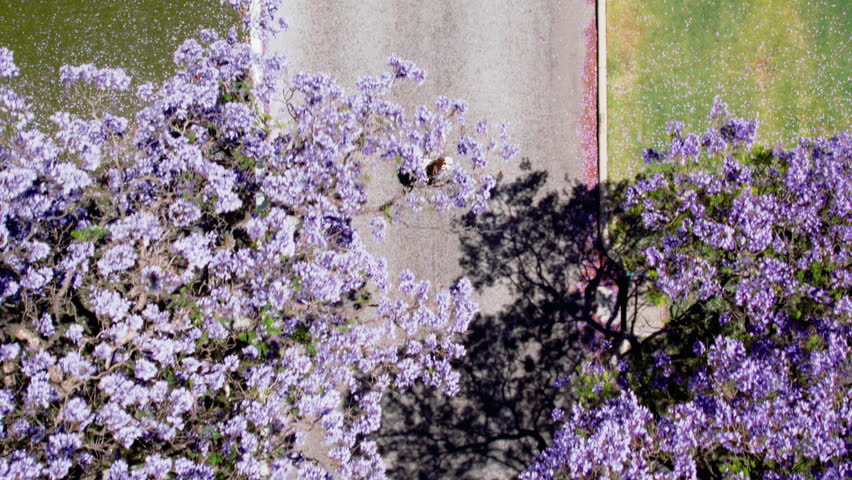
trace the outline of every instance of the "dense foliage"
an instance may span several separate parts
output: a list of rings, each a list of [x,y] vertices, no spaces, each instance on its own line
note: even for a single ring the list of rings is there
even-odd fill
[[[757,122],[728,117],[725,104],[717,100],[709,117],[716,123],[703,136],[682,133],[682,124],[670,123],[671,147],[666,151],[645,150],[649,171],[628,191],[625,214],[615,221],[613,232],[637,218],[646,232],[632,257],[625,251],[625,267],[653,278],[657,291],[651,295],[668,304],[669,319],[657,332],[624,350],[608,343],[573,376],[573,386],[580,399],[570,412],[554,411],[554,418],[562,423],[551,447],[544,451],[521,478],[690,478],[843,479],[852,476],[852,360],[850,353],[852,325],[852,138],[846,133],[826,139],[802,140],[793,150],[755,148]]]
[[[493,133],[484,120],[465,128],[466,103],[442,98],[409,114],[386,97],[402,81],[424,82],[426,73],[409,62],[390,56],[388,72],[359,80],[354,93],[346,94],[329,75],[300,73],[287,80],[285,58],[254,52],[248,40],[274,34],[286,26],[276,19],[276,1],[228,0],[244,21],[224,39],[209,31],[185,42],[173,56],[179,72],[160,85],[137,86],[142,107],[132,121],[109,112],[132,85],[124,71],[87,65],[63,67],[59,76],[80,102],[38,124],[26,102],[7,85],[18,75],[11,50],[0,48],[0,433],[0,478],[211,479],[215,478],[384,479],[382,458],[368,435],[379,429],[383,396],[421,382],[451,396],[460,388],[451,363],[466,353],[457,340],[477,312],[468,280],[440,292],[407,271],[392,282],[383,259],[366,250],[359,224],[379,239],[404,209],[483,211],[496,179],[486,171],[489,157],[511,158],[516,152],[502,124]],[[569,383],[578,399],[571,412],[553,411],[559,432],[521,478],[693,478],[840,479],[852,476],[852,294],[852,138],[848,135],[802,141],[793,150],[755,148],[757,122],[730,117],[719,101],[710,114],[715,123],[704,135],[685,134],[677,122],[670,125],[671,146],[665,151],[645,150],[649,169],[631,189],[610,230],[613,239],[634,235],[618,255],[590,237],[569,239],[595,250],[591,279],[582,268],[583,320],[601,341]],[[604,271],[616,286],[622,315],[631,278],[655,281],[649,297],[668,306],[667,322],[647,337],[626,331],[627,322],[599,317],[592,304]],[[367,210],[367,172],[390,163],[401,192],[374,211]],[[272,96],[283,93],[286,103],[275,119],[267,113]]]
[[[179,72],[161,85],[139,85],[138,94],[144,105],[133,122],[102,109],[131,86],[123,71],[85,65],[63,67],[60,78],[93,107],[91,117],[61,111],[50,117],[47,128],[36,127],[26,102],[7,86],[0,86],[0,313],[3,327],[0,331],[0,477],[21,480],[34,478],[179,479],[246,478],[385,478],[376,444],[364,438],[379,427],[382,395],[391,390],[404,391],[419,380],[452,396],[459,388],[450,362],[465,354],[453,335],[464,331],[477,311],[465,279],[449,290],[435,291],[405,271],[397,283],[388,278],[385,261],[366,250],[355,218],[366,214],[370,231],[379,237],[402,208],[483,210],[495,181],[485,170],[488,156],[514,156],[502,124],[494,135],[484,121],[463,131],[465,103],[440,97],[433,107],[419,106],[411,116],[385,97],[400,81],[422,82],[426,74],[411,63],[391,56],[389,73],[362,78],[349,96],[328,75],[300,73],[286,81],[284,58],[255,54],[247,39],[249,32],[262,37],[284,26],[275,20],[276,2],[229,0],[246,22],[222,39],[205,30],[198,40],[188,40],[173,54]],[[383,211],[366,212],[366,171],[382,161],[396,165],[403,203],[386,203]],[[288,100],[279,123],[264,112],[264,105],[283,89]],[[18,74],[10,50],[0,47],[0,75],[7,82]],[[469,168],[446,157],[450,151],[470,160]]]

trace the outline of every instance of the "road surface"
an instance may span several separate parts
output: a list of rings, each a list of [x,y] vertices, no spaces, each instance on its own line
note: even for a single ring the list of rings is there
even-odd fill
[[[594,20],[594,7],[585,0],[287,0],[282,11],[291,28],[267,48],[288,54],[291,74],[301,71],[323,71],[333,74],[348,91],[360,75],[384,72],[387,56],[393,54],[412,61],[429,72],[424,86],[406,92],[406,98],[393,97],[404,105],[431,104],[439,94],[469,101],[468,122],[487,117],[491,125],[508,120],[513,141],[519,144],[522,153],[504,170],[504,184],[527,174],[519,168],[521,157],[528,159],[534,171],[547,171],[546,191],[560,190],[580,180],[583,174],[578,130],[582,107],[583,83],[581,77],[585,52],[583,29]],[[479,392],[473,379],[450,404],[437,396],[388,404],[379,440],[392,478],[474,478],[480,480],[512,478],[541,445],[541,437],[537,439],[506,410],[514,408]],[[449,218],[440,214],[408,216],[405,223],[392,226],[384,243],[374,247],[388,258],[392,276],[407,268],[436,285],[448,285],[467,272],[463,266],[461,244]],[[524,359],[541,360],[542,340],[528,339],[516,344],[492,347],[518,349],[500,368],[506,371],[502,400],[510,399],[540,379],[532,371],[524,375]],[[506,322],[501,313],[519,300],[501,282],[480,292],[482,309],[493,321]],[[394,175],[372,180],[371,188],[388,192],[399,186]],[[465,372],[466,377],[489,376],[498,372]],[[495,329],[485,321],[472,327],[476,337],[476,329]],[[446,423],[446,428],[437,434],[429,428]],[[459,417],[453,410],[471,410]],[[544,395],[554,394],[543,386]]]

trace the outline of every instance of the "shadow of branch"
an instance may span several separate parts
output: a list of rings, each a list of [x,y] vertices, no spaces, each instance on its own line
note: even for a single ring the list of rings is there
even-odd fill
[[[456,220],[454,228],[460,236],[463,254],[460,262],[466,275],[480,292],[498,285],[509,290],[510,300],[499,313],[477,317],[463,342],[468,353],[459,364],[461,392],[449,399],[421,386],[403,395],[393,395],[385,402],[382,428],[375,437],[386,459],[390,479],[503,479],[518,475],[551,440],[553,428],[552,409],[570,404],[571,393],[558,394],[553,384],[560,377],[572,373],[592,344],[607,340],[615,351],[625,342],[637,345],[641,340],[635,332],[646,279],[619,264],[621,256],[635,247],[632,233],[615,235],[615,240],[601,238],[597,223],[601,190],[578,184],[564,191],[544,192],[548,173],[528,170],[520,179],[496,187],[489,212]],[[626,183],[607,186],[611,204],[618,202],[626,190]],[[639,229],[639,222],[626,227]]]

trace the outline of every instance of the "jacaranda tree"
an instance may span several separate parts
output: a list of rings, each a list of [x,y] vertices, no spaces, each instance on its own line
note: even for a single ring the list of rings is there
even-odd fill
[[[247,37],[271,35],[283,27],[275,18],[277,1],[229,0],[244,21],[223,39],[208,31],[183,43],[173,56],[179,72],[162,84],[137,87],[142,107],[132,121],[103,109],[130,88],[131,80],[120,70],[87,65],[62,67],[60,79],[92,106],[92,114],[57,112],[41,127],[34,122],[26,101],[8,86],[17,73],[11,50],[0,48],[0,209],[0,478],[211,479],[215,478],[344,479],[384,478],[384,468],[375,443],[364,438],[379,427],[382,395],[391,390],[404,391],[419,380],[451,396],[460,388],[450,362],[466,352],[454,339],[478,312],[466,280],[439,292],[406,271],[398,281],[388,278],[385,260],[366,250],[355,217],[369,215],[363,223],[379,238],[401,208],[482,211],[496,180],[485,171],[489,156],[514,156],[502,124],[494,134],[484,121],[462,131],[466,103],[439,98],[433,107],[420,106],[410,115],[385,97],[401,81],[423,82],[426,74],[412,63],[390,56],[388,73],[360,79],[355,92],[347,95],[329,75],[300,73],[286,80],[284,58],[254,54]],[[367,170],[382,161],[396,165],[402,193],[381,212],[365,211]],[[264,112],[272,94],[288,100],[276,119]],[[452,163],[449,154],[470,160]]]
[[[690,479],[694,478],[841,479],[852,477],[852,266],[852,137],[846,132],[830,138],[803,140],[792,150],[755,147],[757,121],[728,117],[726,105],[717,99],[710,116],[715,123],[703,136],[682,133],[683,124],[669,124],[671,144],[667,151],[645,150],[649,169],[628,192],[624,212],[610,228],[615,236],[630,219],[638,219],[646,231],[633,255],[624,254],[625,268],[652,278],[656,289],[650,296],[667,304],[668,318],[655,333],[628,346],[607,342],[571,378],[578,401],[570,412],[554,411],[554,419],[561,424],[552,444],[521,477],[525,479],[576,478]]]

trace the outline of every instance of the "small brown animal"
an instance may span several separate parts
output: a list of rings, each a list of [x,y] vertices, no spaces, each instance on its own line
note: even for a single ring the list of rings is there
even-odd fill
[[[451,165],[453,161],[451,157],[446,157],[442,156],[428,163],[425,168],[427,174],[428,180],[428,184],[432,185],[446,165]]]

